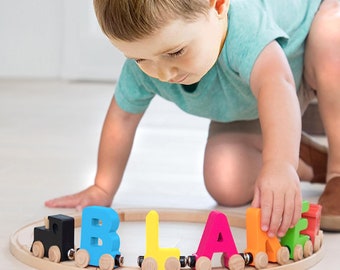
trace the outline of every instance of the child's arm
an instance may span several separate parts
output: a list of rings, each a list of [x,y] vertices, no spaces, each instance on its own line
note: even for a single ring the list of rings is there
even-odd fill
[[[252,205],[255,207],[261,207],[262,217],[261,215],[262,229],[270,235],[276,235],[283,236],[289,227],[295,225],[299,218],[301,213],[301,194],[299,180],[297,173],[297,169],[299,160],[299,145],[301,134],[301,115],[295,88],[294,79],[284,52],[276,42],[272,42],[262,52],[256,62],[253,70],[251,76],[250,84],[253,91],[258,100],[259,116],[263,137],[263,165],[255,185],[255,192]]]
[[[102,131],[98,157],[98,167],[94,185],[76,194],[65,196],[45,202],[45,205],[49,207],[63,207],[76,208],[80,209],[89,205],[95,205],[110,206],[112,202],[113,198],[119,187],[129,156],[131,150],[136,129],[143,114],[131,114],[126,112],[119,108],[114,98],[113,99],[106,116]]]

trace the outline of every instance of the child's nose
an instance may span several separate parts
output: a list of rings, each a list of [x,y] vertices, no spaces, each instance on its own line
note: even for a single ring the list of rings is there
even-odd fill
[[[158,67],[158,78],[159,80],[164,82],[168,82],[173,78],[175,77],[177,73],[177,69],[175,67],[171,67],[163,66],[163,65]]]

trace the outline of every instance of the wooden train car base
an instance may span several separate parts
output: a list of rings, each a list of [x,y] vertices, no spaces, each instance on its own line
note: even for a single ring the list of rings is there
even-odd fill
[[[89,266],[85,268],[80,268],[76,266],[74,261],[64,261],[60,263],[53,262],[46,258],[40,258],[32,255],[31,248],[33,237],[33,230],[38,226],[42,226],[45,221],[40,221],[24,226],[12,234],[10,238],[10,251],[17,259],[27,265],[40,270],[90,270],[99,268]],[[156,209],[161,222],[173,222],[196,223],[204,223],[206,222],[211,211],[205,210],[187,210],[165,209]],[[324,255],[323,246],[319,250],[310,256],[298,261],[289,260],[288,264],[281,265],[272,263],[269,263],[266,269],[285,270],[300,270],[309,269],[320,261]],[[116,209],[119,216],[120,222],[133,222],[135,221],[144,222],[149,210],[139,209]],[[245,215],[232,212],[221,211],[228,217],[229,226],[244,229],[246,228],[246,220]],[[77,228],[81,227],[81,216],[75,214],[74,219],[76,229]],[[133,270],[142,269],[136,265],[134,266],[123,266],[117,269],[128,270]],[[225,267],[214,267],[214,269],[219,270],[226,269]],[[256,268],[250,266],[246,266],[245,269],[250,270]],[[246,231],[244,231],[244,235],[246,235]],[[191,269],[187,267],[183,269]]]

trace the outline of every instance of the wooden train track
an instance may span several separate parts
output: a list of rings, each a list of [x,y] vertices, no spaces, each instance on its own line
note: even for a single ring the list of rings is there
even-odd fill
[[[50,261],[46,258],[41,259],[33,256],[30,251],[33,238],[33,231],[34,227],[41,226],[45,223],[41,220],[27,225],[19,229],[10,236],[10,251],[17,259],[27,265],[39,270],[43,270],[47,269],[52,270],[93,270],[99,268],[93,267],[80,268],[75,265],[73,261],[68,261],[60,263],[55,263]],[[209,210],[189,210],[167,209],[155,209],[158,213],[161,222],[173,222],[196,223],[205,223],[210,212]],[[315,265],[323,258],[324,254],[323,247],[311,256],[296,262],[291,261],[285,265],[269,264],[267,269],[284,270],[301,270],[308,269]],[[143,209],[115,209],[119,214],[121,222],[130,222],[139,221],[144,222],[147,214],[149,210]],[[227,215],[230,226],[245,229],[245,215],[236,212],[219,210],[220,211]],[[81,216],[77,215],[74,215],[75,221],[75,227],[81,227]],[[141,269],[136,266],[124,266],[120,269],[129,270]],[[255,269],[255,268],[247,266],[245,269]],[[225,269],[227,268],[213,268],[219,270]]]

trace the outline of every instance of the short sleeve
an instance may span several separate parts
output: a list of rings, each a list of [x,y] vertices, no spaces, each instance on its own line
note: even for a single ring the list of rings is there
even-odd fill
[[[147,82],[149,79],[147,75],[142,72],[132,59],[125,62],[115,90],[115,98],[117,103],[119,107],[125,111],[132,113],[141,113],[145,111],[149,105],[155,94],[148,89],[149,87],[146,86]]]
[[[230,19],[231,23],[227,39],[227,57],[231,67],[235,70],[244,81],[249,84],[251,72],[258,57],[264,48],[273,41],[277,40],[281,46],[288,40],[288,36],[277,24],[274,19],[272,19],[270,12],[263,7],[257,2],[252,4],[252,12],[249,7],[249,3],[245,1],[241,1],[239,5],[231,6],[230,15]],[[243,18],[247,16],[246,20]],[[237,1],[232,3],[238,3]]]

